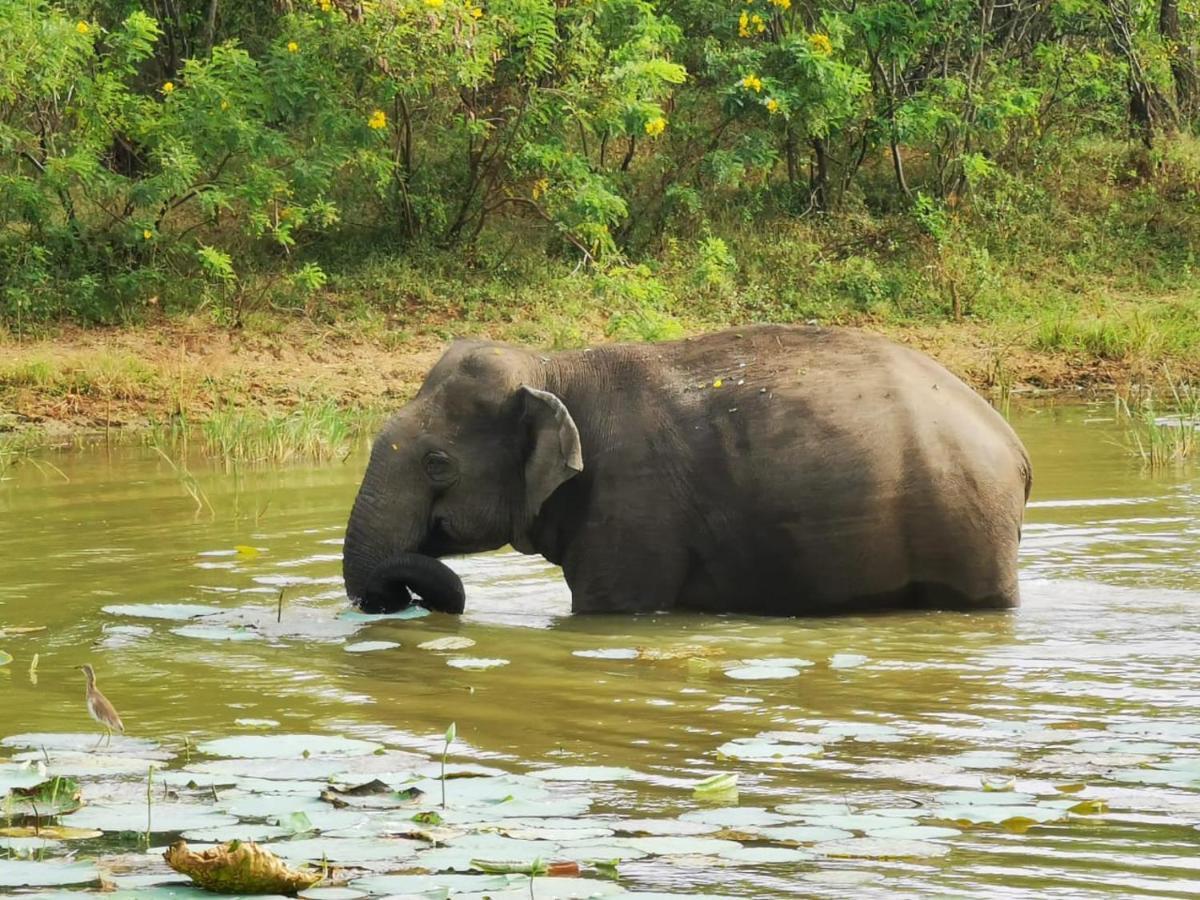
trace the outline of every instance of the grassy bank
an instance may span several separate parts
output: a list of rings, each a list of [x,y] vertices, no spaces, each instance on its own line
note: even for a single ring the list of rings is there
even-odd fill
[[[235,297],[197,302],[187,278],[131,307],[120,326],[25,325],[0,332],[0,432],[51,436],[118,430],[197,431],[221,458],[328,454],[341,436],[409,397],[448,339],[460,335],[486,336],[553,350],[609,340],[662,340],[750,322],[818,322],[871,329],[923,349],[984,393],[1071,391],[1111,396],[1139,385],[1200,381],[1200,276],[1195,269],[1200,217],[1194,186],[1200,173],[1200,143],[1180,137],[1150,177],[1130,170],[1130,145],[1103,140],[1079,145],[1074,163],[1044,167],[1035,181],[995,181],[957,206],[869,213],[864,209],[826,216],[762,216],[736,209],[688,228],[677,223],[639,258],[583,268],[556,252],[553,229],[520,225],[484,234],[472,249],[398,248],[378,233],[314,243],[298,250],[329,276],[321,288],[299,299],[285,292],[268,261],[242,277]]]

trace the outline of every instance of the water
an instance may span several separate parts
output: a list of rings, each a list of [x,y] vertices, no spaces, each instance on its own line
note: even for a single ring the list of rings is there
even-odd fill
[[[403,750],[438,754],[447,723],[458,722],[453,759],[523,772],[564,765],[628,766],[638,778],[586,786],[594,817],[671,817],[701,808],[689,785],[718,771],[739,772],[741,806],[767,807],[796,802],[846,803],[855,814],[944,807],[942,792],[1014,779],[1017,789],[1043,799],[1102,798],[1110,812],[1018,831],[985,825],[937,840],[950,848],[944,856],[901,860],[813,858],[787,865],[717,865],[713,859],[649,858],[623,864],[621,885],[630,889],[762,897],[807,896],[1184,897],[1200,893],[1200,863],[1195,855],[1200,799],[1200,481],[1188,471],[1148,475],[1120,447],[1120,434],[1107,405],[1021,408],[1012,417],[1034,460],[1035,484],[1023,541],[1023,608],[1009,615],[920,614],[804,621],[691,616],[571,618],[568,593],[555,570],[539,559],[503,553],[453,561],[468,587],[467,615],[365,623],[341,620],[340,535],[364,462],[231,473],[193,461],[191,469],[214,512],[198,511],[179,474],[155,452],[134,445],[49,455],[14,468],[0,485],[0,626],[45,626],[44,632],[0,639],[15,661],[0,669],[0,734],[89,731],[77,663],[92,662],[131,734],[175,745],[226,735],[307,732],[366,738]],[[718,747],[774,730],[820,735],[824,753],[789,762],[720,758]],[[197,603],[230,611],[214,620],[176,621],[105,613],[106,605]],[[796,677],[745,681],[726,675],[740,659],[805,659]],[[470,637],[475,647],[443,652],[418,649],[418,643],[450,635]],[[508,661],[479,671],[449,665],[456,656]],[[361,641],[395,641],[399,647],[355,654],[345,647]],[[577,655],[594,650],[638,651],[635,659]],[[32,653],[40,654],[36,685],[27,674]],[[276,622],[279,588],[285,589],[281,622]],[[1085,782],[1076,795],[1057,788]]]

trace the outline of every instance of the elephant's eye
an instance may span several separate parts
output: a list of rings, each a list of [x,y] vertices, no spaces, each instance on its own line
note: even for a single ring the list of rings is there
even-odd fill
[[[438,450],[434,450],[427,453],[422,461],[428,478],[435,484],[446,486],[457,480],[458,475],[456,466],[452,458],[444,452]]]

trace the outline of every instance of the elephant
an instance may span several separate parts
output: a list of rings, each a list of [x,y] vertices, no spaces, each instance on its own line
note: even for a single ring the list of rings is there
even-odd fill
[[[343,547],[343,575],[349,601],[365,612],[394,612],[415,601],[436,612],[462,613],[464,585],[441,558],[511,547],[561,566],[575,613],[639,613],[674,610],[797,617],[917,609],[964,610],[1007,609],[1019,604],[1017,553],[1032,472],[1027,450],[1002,416],[961,380],[920,351],[852,328],[762,325],[658,344],[615,344],[543,354],[500,342],[459,340],[446,349],[412,400],[388,421],[377,437],[351,512]]]

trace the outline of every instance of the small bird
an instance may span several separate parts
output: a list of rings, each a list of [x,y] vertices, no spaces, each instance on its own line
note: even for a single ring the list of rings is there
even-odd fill
[[[86,702],[88,711],[92,718],[104,727],[106,735],[98,740],[95,746],[99,747],[101,742],[107,741],[106,746],[111,743],[111,735],[114,728],[123,734],[125,730],[121,718],[112,704],[96,687],[96,679],[94,670],[91,665],[85,664],[75,667],[84,673],[86,680]]]

